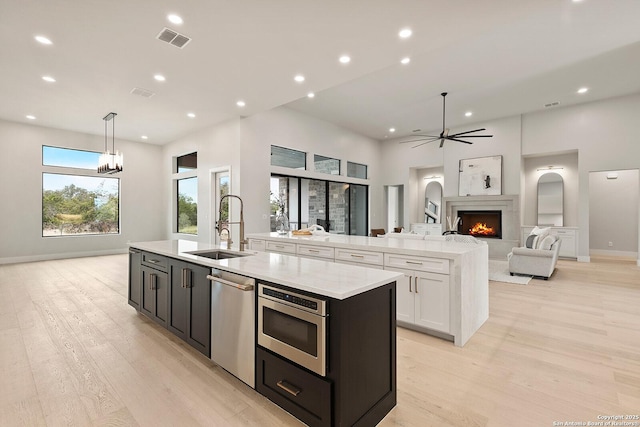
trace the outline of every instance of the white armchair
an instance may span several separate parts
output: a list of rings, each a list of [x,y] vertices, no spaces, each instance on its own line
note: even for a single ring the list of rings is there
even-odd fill
[[[527,275],[536,277],[540,277],[546,280],[553,274],[556,264],[561,243],[561,239],[556,239],[549,249],[542,248],[534,249],[523,247],[519,247],[513,248],[511,253],[508,255],[509,261],[509,271],[512,276],[515,274]]]

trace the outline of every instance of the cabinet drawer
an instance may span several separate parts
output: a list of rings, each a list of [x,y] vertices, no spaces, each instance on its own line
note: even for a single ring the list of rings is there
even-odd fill
[[[355,263],[367,264],[382,265],[384,260],[383,253],[366,251],[346,249],[341,249],[337,248],[335,251],[335,259],[338,260],[349,261]]]
[[[393,254],[385,253],[384,266],[386,267],[391,267],[407,269],[445,274],[449,274],[449,260],[445,259],[405,255]]]
[[[315,246],[302,244],[297,244],[297,255],[331,259],[332,261],[334,258],[334,248],[330,247]]]
[[[142,252],[142,264],[167,272],[168,260],[167,258],[156,254]]]
[[[266,241],[266,251],[273,252],[285,253],[290,254],[296,254],[296,244],[292,243],[284,242],[280,242]]]
[[[265,240],[257,239],[250,239],[249,242],[249,249],[251,250],[263,252],[267,249],[266,248]]]
[[[256,390],[310,426],[331,426],[331,382],[308,372],[258,347],[256,354],[257,358]]]

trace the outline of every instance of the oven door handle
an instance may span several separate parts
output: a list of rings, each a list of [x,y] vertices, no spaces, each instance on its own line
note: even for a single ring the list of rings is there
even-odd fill
[[[207,279],[211,281],[218,282],[222,284],[236,288],[243,291],[250,291],[254,289],[254,285],[248,284],[242,284],[229,281],[216,276],[211,275],[207,275]]]

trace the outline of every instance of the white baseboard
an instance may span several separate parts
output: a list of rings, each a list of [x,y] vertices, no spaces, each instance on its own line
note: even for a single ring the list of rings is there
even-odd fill
[[[597,249],[591,249],[589,252],[591,256],[603,256],[621,258],[634,259],[638,259],[638,252],[626,251],[605,250]]]
[[[53,260],[59,259],[76,258],[95,256],[113,255],[118,254],[123,254],[128,252],[128,248],[122,248],[120,249],[114,249],[99,251],[92,251],[74,252],[50,254],[33,255],[29,256],[11,257],[0,258],[0,265],[5,264],[11,264],[31,262]]]
[[[577,259],[578,262],[582,262],[589,263],[590,261],[590,256],[578,256]]]

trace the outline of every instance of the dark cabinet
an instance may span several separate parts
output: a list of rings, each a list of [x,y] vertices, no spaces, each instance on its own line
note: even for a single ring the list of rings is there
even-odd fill
[[[256,390],[310,426],[354,426],[363,427],[377,425],[396,404],[396,284],[393,282],[343,300],[328,299],[329,313],[327,331],[327,374],[323,377],[300,366],[258,345],[256,352]],[[285,290],[300,291],[281,287]]]
[[[140,311],[161,325],[167,328],[167,322],[169,310],[169,278],[166,269],[167,262],[166,258],[152,254],[142,253],[141,272],[141,300]]]
[[[169,305],[169,315],[167,327],[170,331],[184,340],[193,347],[210,358],[211,326],[211,284],[207,277],[210,269],[198,265],[179,261],[171,260],[168,267],[170,272]]]
[[[139,311],[142,295],[141,285],[142,281],[141,270],[141,262],[142,256],[140,251],[134,249],[130,249],[129,254],[129,269],[128,292],[128,303]]]

